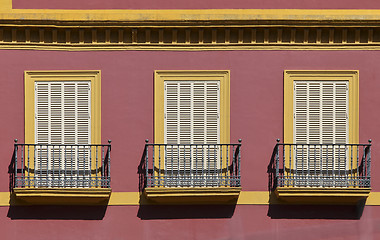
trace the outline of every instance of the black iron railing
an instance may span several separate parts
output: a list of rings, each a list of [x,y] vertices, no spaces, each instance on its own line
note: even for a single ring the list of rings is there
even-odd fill
[[[271,162],[274,172],[275,179],[274,180],[275,187],[348,187],[369,188],[371,185],[371,139],[368,144],[291,144],[279,143],[279,139],[274,150]]]
[[[240,187],[240,170],[241,148],[241,139],[238,144],[150,144],[146,141],[144,156],[145,186],[150,187]]]
[[[111,146],[111,141],[107,144],[77,144],[73,145],[59,144],[19,144],[15,139],[14,150],[14,188],[41,188],[45,187],[64,188],[110,188]]]

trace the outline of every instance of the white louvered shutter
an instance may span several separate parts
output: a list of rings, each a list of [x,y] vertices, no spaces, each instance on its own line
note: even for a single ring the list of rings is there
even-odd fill
[[[46,82],[48,81],[35,82],[35,140],[37,144],[50,144],[54,145],[59,144],[90,144],[91,140],[91,86],[89,81],[62,82],[58,81]],[[89,183],[88,178],[90,174],[90,170],[89,147],[80,146],[72,147],[56,147],[51,146],[49,147],[36,147],[36,173],[37,185],[44,186],[86,187]]]
[[[170,144],[218,144],[220,135],[219,113],[220,105],[219,81],[165,81],[165,143],[169,144],[167,151],[167,162],[165,163],[166,171],[173,176],[192,177],[192,181],[185,184],[191,186],[204,184],[204,180],[201,176],[207,173],[218,172],[219,149],[216,145],[191,147],[190,146],[177,148],[176,146],[171,147]]]
[[[344,144],[348,143],[348,96],[348,81],[294,81],[294,138],[296,143],[301,144]],[[332,173],[338,170],[346,170],[346,148],[342,146],[329,147],[329,148],[311,145],[310,147],[306,146],[299,146],[293,150],[295,155],[292,163],[298,171],[310,174]],[[325,161],[328,157],[329,162]]]

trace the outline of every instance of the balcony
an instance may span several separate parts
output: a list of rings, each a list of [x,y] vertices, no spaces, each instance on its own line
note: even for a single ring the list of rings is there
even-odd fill
[[[279,139],[273,151],[270,167],[274,176],[273,188],[277,196],[281,199],[287,201],[307,203],[356,203],[361,200],[367,198],[371,189],[371,140],[366,144],[291,144],[279,143]]]
[[[145,149],[143,158],[144,178],[144,192],[146,197],[151,200],[159,202],[177,202],[179,201],[188,203],[207,202],[233,202],[237,200],[241,189],[240,178],[241,139],[238,144],[150,144],[146,141]]]
[[[111,141],[107,144],[78,144],[74,145],[54,144],[19,144],[15,139],[14,150],[14,159],[13,192],[17,200],[40,204],[79,204],[100,203],[108,200],[111,193],[110,183],[111,151]]]

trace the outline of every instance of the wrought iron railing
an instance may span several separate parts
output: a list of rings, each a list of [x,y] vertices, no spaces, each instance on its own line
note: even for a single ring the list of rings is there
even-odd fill
[[[73,145],[61,144],[19,144],[15,139],[14,150],[14,187],[19,188],[110,188],[111,152],[111,142],[109,139],[109,144],[77,144]]]
[[[240,187],[240,170],[241,148],[241,140],[236,144],[149,144],[147,139],[144,154],[145,186],[150,187]]]
[[[278,138],[272,157],[271,162],[273,167],[274,183],[274,187],[346,187],[369,188],[371,185],[371,139],[368,144],[290,144],[280,143]]]

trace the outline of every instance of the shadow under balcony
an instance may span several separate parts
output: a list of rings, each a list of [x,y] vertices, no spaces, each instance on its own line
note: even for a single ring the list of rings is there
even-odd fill
[[[74,145],[60,144],[19,144],[15,139],[13,159],[14,159],[14,164],[12,193],[17,204],[60,205],[78,205],[107,204],[111,194],[110,179],[111,141],[107,144],[78,144]]]
[[[235,204],[241,191],[240,176],[241,139],[238,144],[149,144],[147,140],[141,165],[144,178],[142,181],[144,196],[150,201],[168,204]]]
[[[279,143],[279,139],[273,152],[270,164],[268,167],[272,188],[275,194],[280,200],[291,203],[304,204],[355,204],[367,198],[371,190],[371,139],[368,144],[291,144]]]

